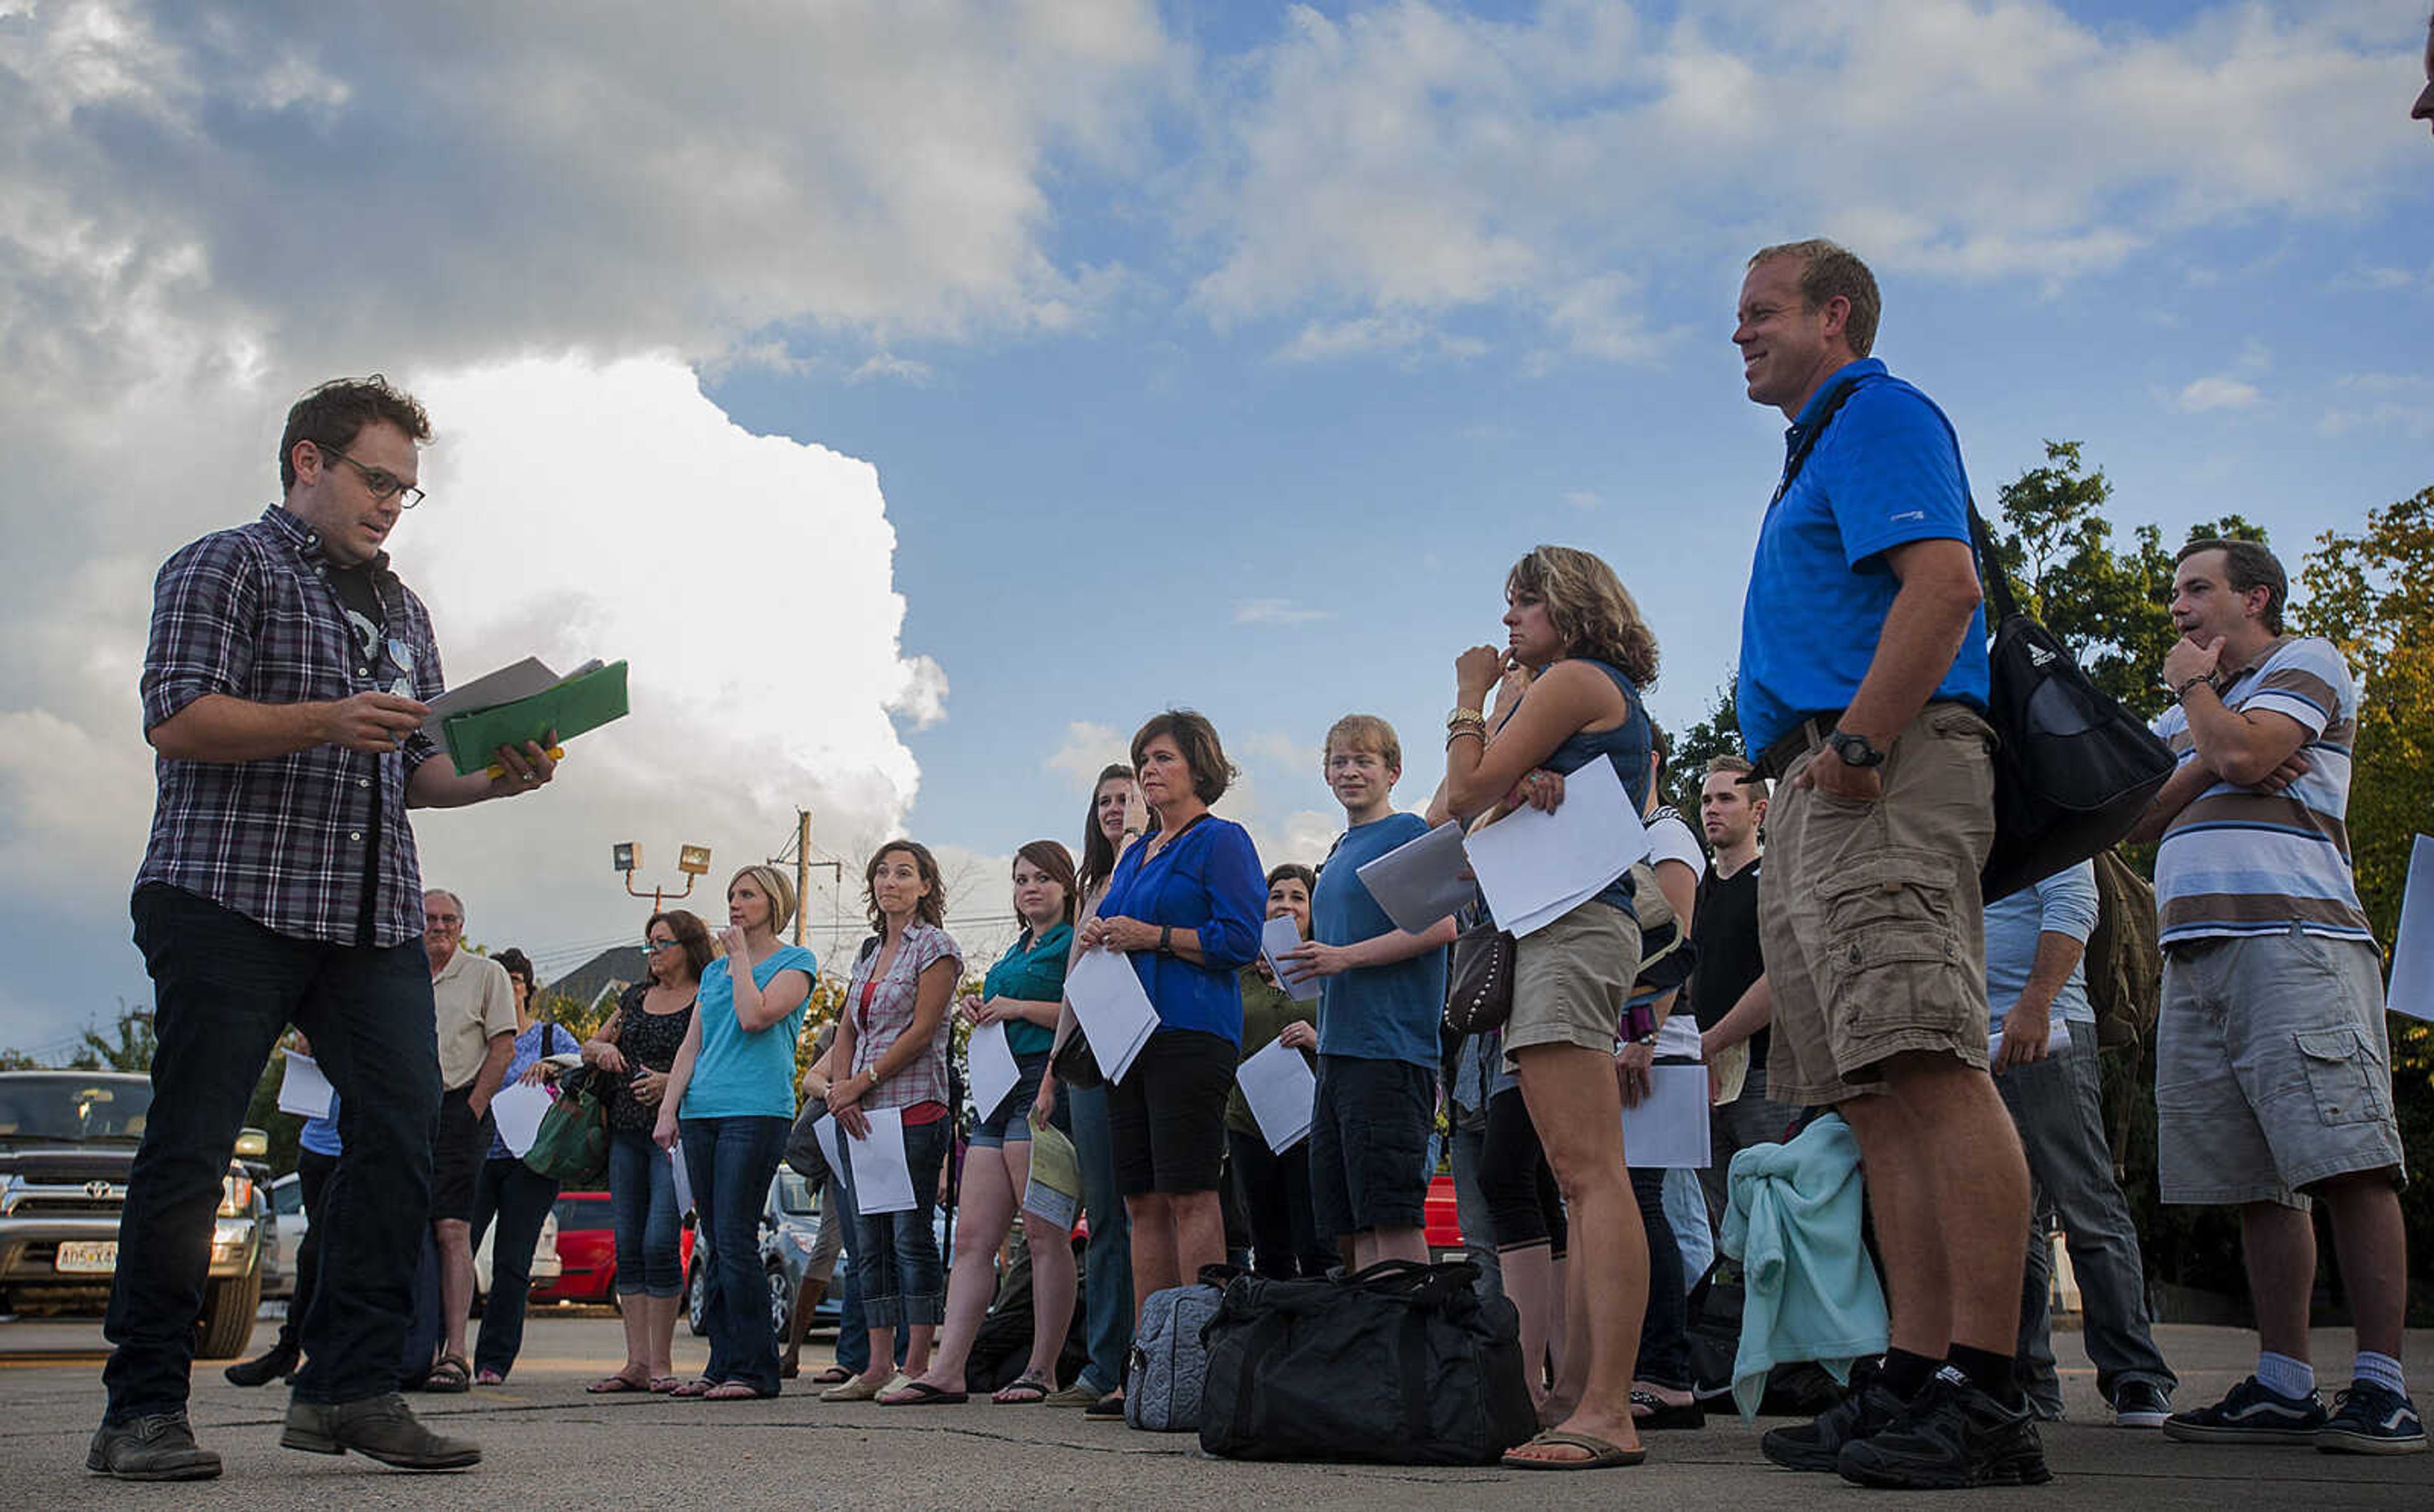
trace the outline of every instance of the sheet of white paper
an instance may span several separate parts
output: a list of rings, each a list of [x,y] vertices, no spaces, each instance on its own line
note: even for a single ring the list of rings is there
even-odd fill
[[[1273,1041],[1239,1064],[1236,1078],[1262,1135],[1274,1152],[1280,1153],[1309,1134],[1313,1116],[1315,1079],[1301,1052],[1286,1046],[1279,1041]]]
[[[2387,1004],[2390,1011],[2434,1024],[2434,836],[2415,836],[2396,936]]]
[[[1290,916],[1268,919],[1262,926],[1261,943],[1263,956],[1274,978],[1296,1001],[1316,1002],[1321,994],[1321,978],[1313,975],[1288,976],[1288,967],[1279,958],[1303,943],[1297,924]]]
[[[868,1137],[847,1140],[857,1213],[866,1215],[911,1210],[917,1205],[905,1146],[901,1108],[867,1110]]]
[[[1020,1079],[1018,1063],[1008,1043],[1004,1023],[993,1022],[974,1028],[968,1040],[968,1078],[975,1111],[983,1121],[990,1117]]]
[[[334,1090],[312,1057],[292,1049],[285,1055],[285,1065],[277,1104],[281,1111],[311,1119],[327,1116]]]
[[[1472,900],[1476,887],[1464,854],[1462,825],[1450,819],[1434,829],[1357,868],[1357,875],[1396,926],[1411,933],[1423,933],[1443,919],[1459,911]]]
[[[1110,1082],[1121,1082],[1138,1053],[1157,1027],[1157,1015],[1126,954],[1105,949],[1085,950],[1067,975],[1064,990],[1101,1069]]]
[[[520,1159],[528,1152],[538,1133],[542,1117],[554,1102],[545,1087],[515,1082],[502,1088],[491,1100],[490,1107],[496,1120],[497,1132],[511,1153]]]
[[[1564,801],[1552,815],[1527,807],[1469,836],[1464,842],[1466,856],[1498,922],[1519,938],[1529,934],[1603,888],[1649,853],[1650,841],[1611,762],[1600,760],[1582,767],[1566,778]],[[1568,899],[1572,903],[1557,912],[1549,909]]]
[[[814,1131],[829,1167],[833,1172],[842,1172],[844,1165],[840,1146],[841,1134],[833,1115],[825,1114],[814,1122]]]
[[[673,1170],[673,1187],[677,1212],[680,1217],[694,1208],[688,1169],[679,1140],[671,1146],[668,1155]]]
[[[2048,1043],[2048,1054],[2051,1055],[2067,1046],[2071,1042],[2067,1022],[2060,1019],[2050,1021],[2050,1030]],[[2002,1029],[1998,1024],[1990,1033],[1989,1045],[1990,1066],[2000,1053],[2003,1035]]]
[[[1650,1068],[1650,1092],[1637,1106],[1622,1110],[1621,1120],[1625,1157],[1633,1169],[1703,1168],[1710,1164],[1707,1069],[1703,1065],[1660,1065]]]
[[[510,703],[549,688],[562,679],[537,658],[527,657],[509,666],[451,688],[430,702],[421,731],[436,739],[441,739],[441,724],[453,714]]]

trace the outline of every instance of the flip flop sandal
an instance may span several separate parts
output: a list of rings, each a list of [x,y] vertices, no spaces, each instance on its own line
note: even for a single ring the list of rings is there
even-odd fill
[[[647,1391],[655,1388],[655,1383],[642,1383],[619,1372],[588,1385],[585,1389],[588,1394],[612,1394]]]
[[[850,1402],[870,1401],[898,1385],[896,1380],[874,1384],[865,1378],[857,1376],[821,1392],[819,1400],[825,1402]]]
[[[763,1392],[746,1382],[728,1381],[712,1387],[702,1394],[703,1400],[716,1402],[757,1400],[777,1396],[777,1392]]]
[[[855,1378],[852,1372],[842,1367],[833,1365],[823,1369],[812,1378],[813,1384],[824,1386],[841,1385]]]
[[[1034,1404],[1045,1402],[1054,1392],[1053,1384],[1026,1376],[1009,1384],[992,1396],[992,1402],[1001,1404]]]
[[[504,1385],[505,1377],[497,1371],[484,1369],[475,1373],[473,1385],[487,1386],[494,1386]]]
[[[1589,1435],[1549,1429],[1530,1440],[1522,1448],[1534,1445],[1569,1447],[1583,1450],[1588,1457],[1557,1459],[1520,1455],[1518,1449],[1507,1453],[1501,1459],[1502,1468],[1534,1470],[1580,1470],[1636,1466],[1645,1461],[1645,1450],[1627,1450]]]
[[[907,1381],[902,1386],[877,1399],[881,1406],[939,1405],[963,1403],[968,1401],[968,1392],[937,1387],[919,1381]]]
[[[681,1379],[671,1376],[651,1378],[647,1387],[649,1393],[662,1395],[673,1394],[682,1384]]]
[[[706,1379],[697,1378],[674,1387],[668,1394],[676,1398],[696,1399],[704,1396],[718,1384]]]
[[[1706,1410],[1694,1400],[1686,1403],[1669,1402],[1654,1392],[1634,1389],[1631,1394],[1636,1427],[1642,1431],[1705,1428]]]

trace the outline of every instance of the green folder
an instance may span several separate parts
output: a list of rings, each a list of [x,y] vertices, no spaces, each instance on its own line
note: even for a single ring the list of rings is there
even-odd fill
[[[457,773],[470,776],[489,767],[500,745],[521,748],[526,743],[562,742],[627,715],[627,662],[620,660],[568,678],[527,698],[453,715],[444,721],[441,731]]]

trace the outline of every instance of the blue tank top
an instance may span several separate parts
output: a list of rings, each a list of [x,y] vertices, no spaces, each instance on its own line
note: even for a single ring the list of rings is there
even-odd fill
[[[1645,811],[1653,733],[1637,686],[1617,668],[1599,659],[1574,657],[1604,672],[1623,696],[1629,711],[1627,718],[1613,729],[1595,733],[1578,731],[1568,737],[1541,764],[1548,770],[1568,775],[1602,756],[1612,763],[1636,811]],[[1598,895],[1596,901],[1608,903],[1637,917],[1628,872]]]

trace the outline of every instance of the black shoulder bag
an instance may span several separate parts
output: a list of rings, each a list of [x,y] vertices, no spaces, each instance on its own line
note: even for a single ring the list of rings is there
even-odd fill
[[[1977,569],[1991,613],[1989,722],[2000,741],[1994,757],[1997,833],[1981,875],[1981,898],[1990,904],[2105,850],[2128,835],[2175,766],[2168,747],[2092,682],[2068,650],[2039,622],[2019,611],[2007,576],[1998,567],[1986,523],[1970,499],[1968,508]],[[1838,390],[1791,454],[1774,499],[1781,500],[1826,426],[1862,383],[1856,380]]]

